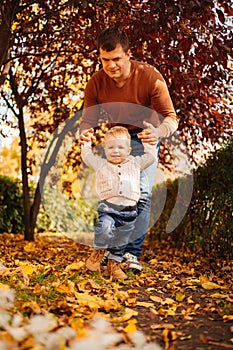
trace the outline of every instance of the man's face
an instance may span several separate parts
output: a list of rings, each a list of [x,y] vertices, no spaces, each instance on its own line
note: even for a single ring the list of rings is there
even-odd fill
[[[120,164],[124,162],[127,158],[131,150],[130,145],[130,141],[126,138],[117,139],[109,136],[105,142],[104,148],[107,160],[111,163],[116,164]]]
[[[123,50],[122,45],[118,44],[115,49],[109,52],[106,51],[100,48],[100,52],[99,56],[102,63],[103,69],[108,76],[113,79],[116,80],[123,77],[127,78],[126,74],[129,74],[129,67],[130,53],[129,49],[126,53]]]

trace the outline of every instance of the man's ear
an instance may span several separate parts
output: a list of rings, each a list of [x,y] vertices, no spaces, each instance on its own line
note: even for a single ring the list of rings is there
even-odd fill
[[[133,148],[129,147],[128,154],[130,154],[132,149]]]
[[[132,55],[131,53],[131,50],[129,48],[128,51],[127,50],[126,54],[130,59]]]

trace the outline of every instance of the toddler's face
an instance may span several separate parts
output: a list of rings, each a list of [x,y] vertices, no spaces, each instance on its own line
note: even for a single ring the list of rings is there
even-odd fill
[[[115,139],[117,138],[108,137],[106,141],[105,142],[104,148],[106,156],[108,161],[114,164],[120,164],[124,162],[127,158],[131,150],[130,146],[130,142],[127,138]]]

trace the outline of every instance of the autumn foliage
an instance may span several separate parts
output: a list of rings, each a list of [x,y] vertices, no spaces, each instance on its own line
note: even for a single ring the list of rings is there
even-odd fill
[[[167,241],[144,246],[143,261],[144,270],[138,276],[127,270],[128,280],[114,282],[97,272],[91,273],[85,268],[85,260],[90,252],[89,247],[80,244],[74,239],[59,235],[35,234],[35,242],[26,242],[21,235],[1,234],[0,246],[2,254],[0,262],[0,345],[4,348],[9,345],[11,349],[50,349],[79,350],[94,345],[98,350],[113,349],[136,350],[179,349],[183,347],[194,349],[207,346],[215,349],[232,347],[232,326],[233,316],[232,287],[233,275],[232,264],[224,260],[212,259],[194,254],[187,248],[173,249]]]
[[[179,130],[191,157],[195,162],[195,152],[210,143],[229,138],[232,128],[231,99],[229,95],[230,77],[230,66],[232,55],[232,36],[230,18],[233,9],[225,0],[211,1],[166,1],[162,3],[151,0],[146,2],[130,1],[63,1],[45,0],[35,1],[3,0],[1,3],[0,48],[1,97],[4,104],[2,111],[2,121],[20,129],[22,180],[23,184],[26,238],[32,240],[41,198],[41,190],[38,185],[32,205],[30,201],[29,177],[33,167],[41,166],[41,158],[29,152],[35,147],[41,149],[45,148],[49,140],[62,141],[63,136],[57,127],[74,116],[81,106],[85,84],[99,65],[95,49],[95,38],[103,28],[114,25],[123,28],[128,33],[131,43],[133,59],[149,62],[159,69],[166,79],[180,121]],[[42,189],[48,169],[55,163],[56,153],[53,158],[47,161],[40,184]],[[77,126],[80,115],[77,114],[72,131]],[[161,162],[166,160],[161,152]]]

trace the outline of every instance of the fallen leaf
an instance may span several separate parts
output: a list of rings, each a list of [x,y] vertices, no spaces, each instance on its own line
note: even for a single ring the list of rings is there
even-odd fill
[[[127,293],[132,294],[138,294],[139,293],[138,289],[129,289],[128,288]]]
[[[136,323],[137,325],[137,320],[133,319],[134,320],[129,320],[127,325],[124,329],[125,332],[127,333],[136,332],[137,330]]]
[[[165,300],[161,303],[164,305],[171,305],[176,304],[175,300],[174,300],[170,298],[165,298]]]
[[[28,264],[21,264],[20,266],[22,271],[23,271],[24,274],[28,275],[32,275],[35,270],[35,267]]]
[[[34,252],[35,250],[35,243],[34,242],[31,242],[27,243],[24,247],[24,251],[27,252]]]
[[[161,323],[159,324],[155,324],[151,325],[151,328],[154,329],[164,329],[166,328],[172,330],[170,329],[175,329],[175,326],[172,324],[165,323]]]
[[[153,308],[150,308],[150,312],[156,315],[158,315],[158,311]]]
[[[99,303],[99,307],[103,310],[107,311],[105,312],[115,311],[119,311],[121,307],[121,304],[115,300],[113,299],[108,299],[106,300],[100,300]]]
[[[100,299],[98,297],[90,295],[91,294],[85,293],[78,293],[76,292],[74,293],[78,303],[81,306],[87,306],[91,309],[98,309],[100,305],[99,306]]]
[[[233,315],[224,315],[223,318],[225,322],[229,321],[233,321]]]
[[[65,271],[69,272],[70,271],[78,271],[86,264],[82,261],[78,261],[80,262],[75,262],[71,264],[66,266]]]
[[[6,284],[0,283],[0,289],[5,290],[9,290],[10,288],[10,286]]]
[[[26,302],[22,304],[21,309],[22,310],[30,309],[30,310],[34,312],[32,313],[39,314],[41,313],[41,309],[39,305],[34,301],[28,301],[30,302]]]
[[[147,308],[152,307],[155,305],[153,303],[147,302],[141,302],[139,301],[135,304],[138,306],[146,307]]]
[[[57,292],[62,293],[64,293],[69,294],[70,290],[68,286],[64,284],[61,284],[59,285],[55,288]]]
[[[184,300],[186,297],[186,295],[180,291],[177,291],[175,297],[176,297],[176,301],[180,302]]]
[[[221,299],[229,298],[228,297],[228,295],[224,295],[219,293],[215,293],[211,295],[212,298]]]
[[[138,314],[138,312],[128,308],[125,308],[125,312],[122,316],[110,318],[110,321],[114,323],[119,323],[123,322],[128,321],[131,317],[139,315]]]
[[[219,289],[223,288],[221,286],[213,282],[208,281],[206,282],[205,282],[201,284],[202,288],[204,288],[206,290]]]
[[[163,299],[161,297],[155,296],[150,296],[150,299],[155,302],[160,303],[162,303]]]
[[[182,336],[178,338],[182,341],[187,340],[188,340],[192,338],[192,335],[185,335],[187,336]]]

